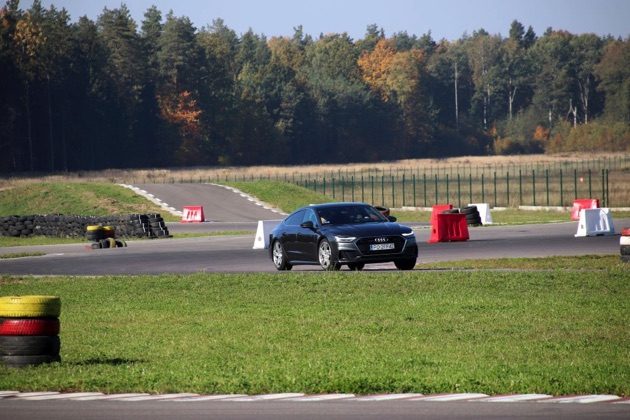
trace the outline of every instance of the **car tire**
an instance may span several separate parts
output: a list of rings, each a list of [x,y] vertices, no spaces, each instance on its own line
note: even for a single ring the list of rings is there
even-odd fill
[[[326,271],[338,271],[342,265],[333,258],[332,248],[328,240],[324,239],[319,243],[318,249],[318,260],[322,268]]]
[[[394,262],[397,269],[402,270],[413,270],[416,264],[416,259],[408,259],[404,260],[398,260]]]
[[[362,271],[365,265],[364,263],[350,263],[349,262],[348,267],[351,271]]]
[[[291,270],[292,266],[288,264],[286,254],[283,245],[279,240],[275,240],[272,246],[272,259],[275,266],[277,270],[282,271]]]

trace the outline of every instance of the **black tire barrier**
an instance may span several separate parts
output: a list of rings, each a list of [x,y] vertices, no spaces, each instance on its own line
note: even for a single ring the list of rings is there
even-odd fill
[[[478,210],[476,206],[469,206],[462,208],[460,212],[467,215],[469,214],[478,215]]]
[[[620,258],[622,262],[630,263],[630,255],[621,255]]]
[[[21,355],[19,356],[0,356],[0,363],[8,367],[16,368],[29,366],[34,365],[38,365],[62,361],[59,355],[33,355],[27,356]]]
[[[60,347],[60,340],[58,336],[0,336],[0,355],[7,356],[15,356],[46,355],[59,356]]]
[[[620,245],[620,254],[623,256],[630,256],[630,245]]]
[[[445,210],[440,213],[444,214],[458,214],[460,213],[459,209],[448,209],[450,210]]]
[[[74,216],[58,215],[4,216],[0,218],[0,236],[24,237],[33,236],[66,237],[85,238],[90,241],[97,242],[109,235],[121,238],[136,238],[159,237],[152,233],[152,229],[157,228],[168,231],[163,218],[158,214],[139,214],[104,216]],[[159,236],[169,238],[169,234]]]
[[[59,317],[61,308],[61,302],[58,296],[5,296],[0,298],[0,364],[9,367],[21,367],[61,361],[60,354],[61,342],[58,334],[60,329]]]

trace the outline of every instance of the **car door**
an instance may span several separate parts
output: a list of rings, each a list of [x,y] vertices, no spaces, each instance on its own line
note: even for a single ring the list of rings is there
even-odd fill
[[[311,209],[306,209],[302,220],[301,225],[307,222],[311,222],[313,227],[312,228],[299,226],[296,237],[296,249],[297,247],[301,259],[305,261],[317,261],[317,245],[319,237],[318,230],[320,226],[315,212]]]
[[[297,241],[297,235],[304,216],[305,210],[299,210],[287,218],[284,223],[285,224],[285,228],[280,239],[284,247],[287,257],[289,261],[301,260],[300,252]]]

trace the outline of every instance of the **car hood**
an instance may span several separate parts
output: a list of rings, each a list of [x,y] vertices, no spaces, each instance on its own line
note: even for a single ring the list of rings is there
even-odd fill
[[[354,236],[359,237],[389,235],[398,235],[411,232],[411,228],[399,224],[397,223],[390,222],[386,223],[372,223],[356,224],[334,225],[325,226],[321,228],[322,233],[333,235]]]

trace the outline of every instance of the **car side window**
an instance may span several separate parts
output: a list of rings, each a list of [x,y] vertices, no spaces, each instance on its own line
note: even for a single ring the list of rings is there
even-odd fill
[[[316,216],[313,210],[308,208],[305,212],[302,222],[303,223],[308,221],[312,222],[314,226],[318,226],[318,221]]]
[[[301,224],[304,217],[305,210],[301,210],[291,215],[286,219],[284,223],[287,225],[294,226],[299,225]]]

